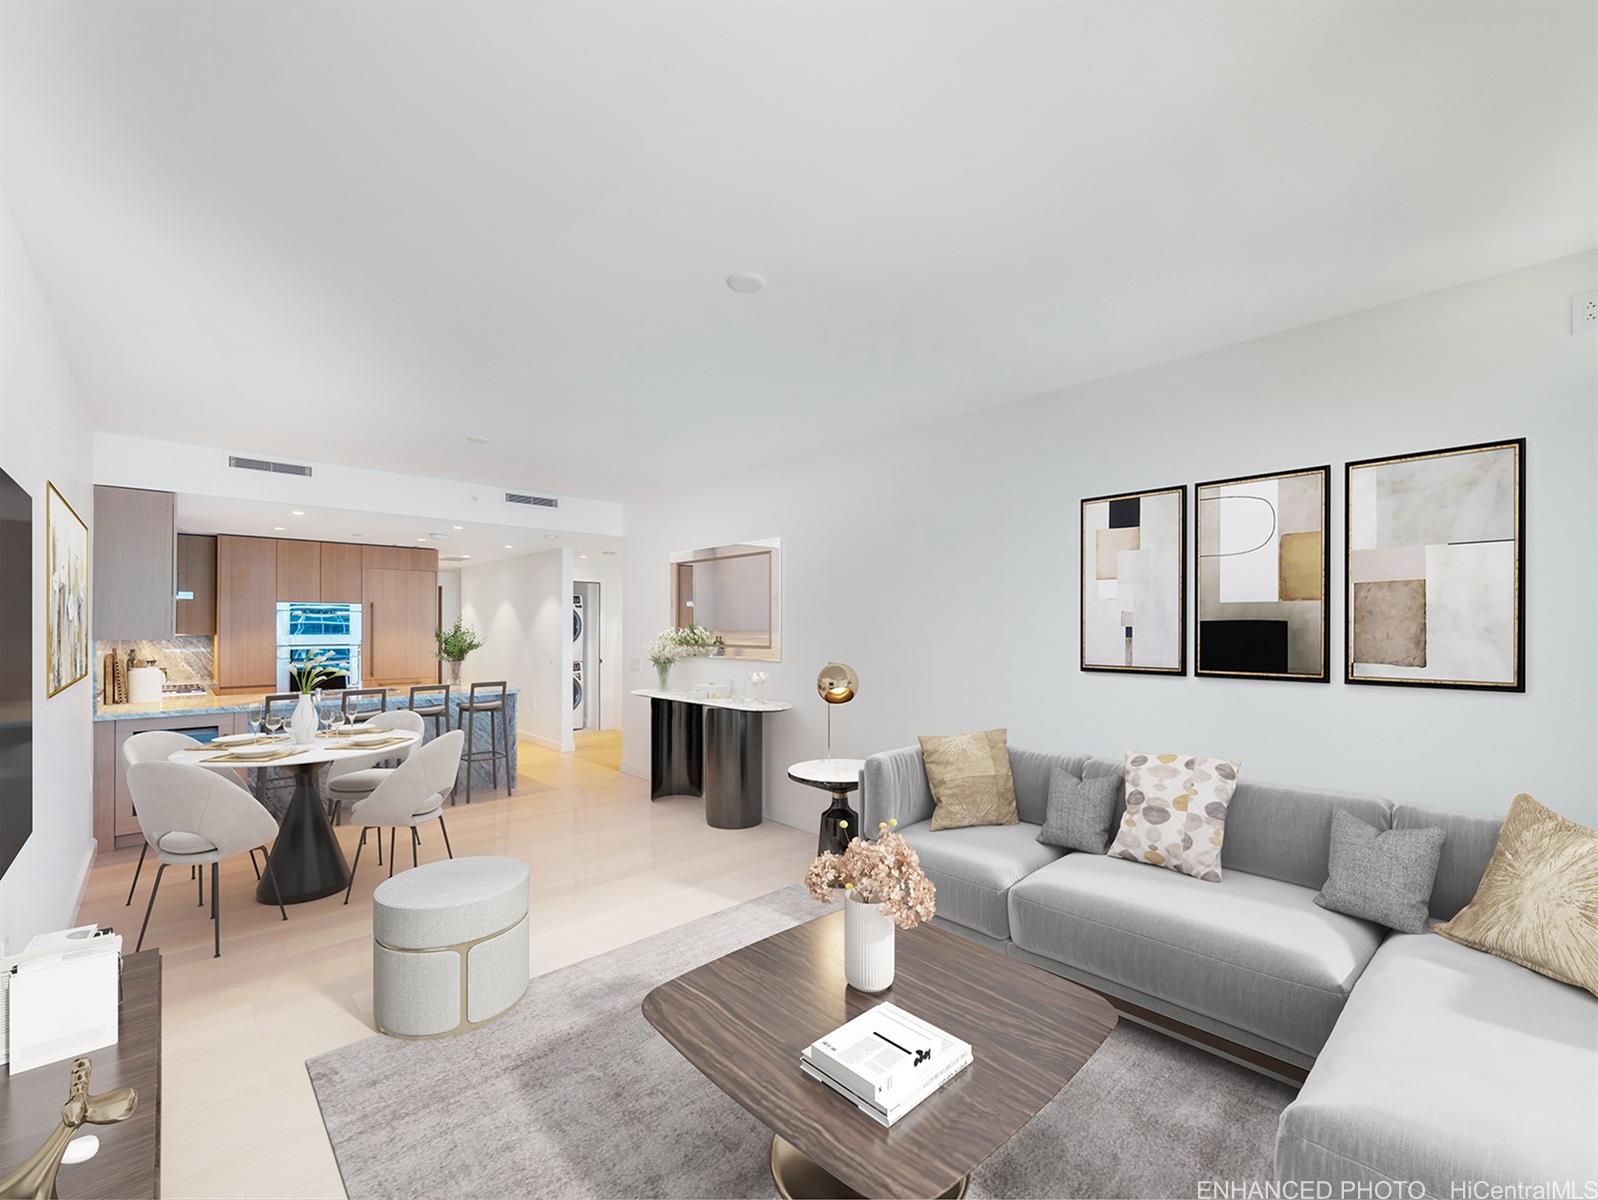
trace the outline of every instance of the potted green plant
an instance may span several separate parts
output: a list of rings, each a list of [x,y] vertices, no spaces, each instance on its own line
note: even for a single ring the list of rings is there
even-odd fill
[[[434,631],[438,647],[435,657],[448,664],[449,683],[458,685],[461,681],[462,664],[467,655],[485,645],[474,629],[465,625],[458,616],[449,630]]]

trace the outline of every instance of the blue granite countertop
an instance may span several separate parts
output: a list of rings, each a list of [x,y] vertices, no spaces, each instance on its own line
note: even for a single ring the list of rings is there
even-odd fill
[[[197,716],[228,713],[259,712],[265,696],[272,693],[262,691],[250,693],[186,695],[170,696],[158,702],[135,704],[97,704],[93,719],[97,722],[154,717],[169,715]],[[409,685],[387,689],[389,708],[406,708],[409,703]],[[460,685],[451,685],[451,707],[467,697],[470,687],[470,680]],[[506,688],[512,697],[518,693],[518,688]]]

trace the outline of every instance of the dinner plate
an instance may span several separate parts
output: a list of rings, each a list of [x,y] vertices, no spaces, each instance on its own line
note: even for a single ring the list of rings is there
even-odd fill
[[[350,743],[357,746],[371,745],[386,742],[396,736],[395,732],[391,730],[386,730],[381,732],[365,733],[354,735],[349,738]]]
[[[265,745],[245,746],[234,746],[228,751],[232,756],[243,758],[268,757],[280,753],[284,747],[280,744],[269,744]]]
[[[254,742],[261,735],[252,733],[244,733],[219,736],[213,739],[211,744],[217,746],[232,746]]]

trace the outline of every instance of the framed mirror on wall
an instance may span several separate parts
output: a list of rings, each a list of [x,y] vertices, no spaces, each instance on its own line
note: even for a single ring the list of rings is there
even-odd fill
[[[671,624],[680,628],[697,624],[721,640],[725,658],[780,661],[780,539],[767,539],[674,553],[670,557],[672,609]]]

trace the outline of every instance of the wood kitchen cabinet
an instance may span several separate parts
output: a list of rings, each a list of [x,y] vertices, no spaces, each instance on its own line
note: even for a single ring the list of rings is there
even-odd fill
[[[208,535],[178,534],[177,539],[177,589],[179,597],[175,604],[175,633],[180,636],[213,636],[216,632],[217,591],[216,586],[217,537]]]
[[[322,542],[278,539],[276,543],[276,601],[319,602],[328,599],[322,593]]]
[[[276,539],[220,535],[217,539],[217,618],[215,671],[218,688],[261,688],[274,691],[276,684],[276,603],[278,592],[278,543]]]
[[[325,603],[363,603],[363,554],[366,547],[356,544],[321,542],[320,546],[321,564],[321,589],[320,600]]]
[[[100,485],[94,488],[93,541],[93,610],[95,639],[106,641],[167,640],[175,634],[175,582],[176,578],[175,495],[169,492]]]
[[[390,568],[369,568],[364,571],[365,608],[363,615],[365,638],[363,677],[372,685],[409,682],[429,682],[436,679],[435,641],[436,615],[436,572]]]

